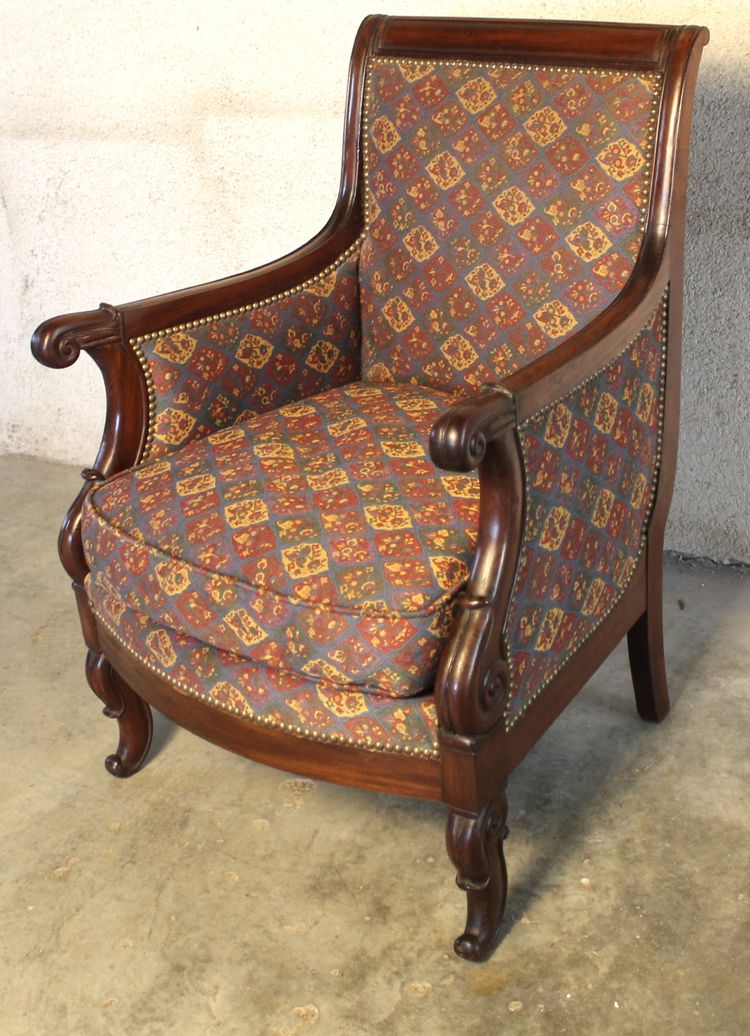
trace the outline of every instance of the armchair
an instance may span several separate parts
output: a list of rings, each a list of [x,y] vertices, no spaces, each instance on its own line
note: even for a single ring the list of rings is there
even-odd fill
[[[504,854],[508,778],[525,754],[626,634],[638,713],[655,722],[668,712],[661,615],[663,533],[673,485],[677,447],[684,219],[689,126],[699,59],[709,33],[697,27],[371,17],[360,27],[351,60],[340,193],[332,218],[316,238],[283,259],[253,271],[156,298],[49,319],[34,333],[32,352],[47,367],[67,367],[85,350],[103,371],[108,412],[100,450],[60,530],[60,555],[73,583],[85,640],[87,681],[119,726],[119,744],[105,765],[115,777],[133,775],[147,758],[153,705],[181,725],[227,749],[298,774],[376,790],[442,800],[448,808],[447,847],[468,902],[467,924],[454,949],[468,960],[486,959],[498,940],[507,887]]]

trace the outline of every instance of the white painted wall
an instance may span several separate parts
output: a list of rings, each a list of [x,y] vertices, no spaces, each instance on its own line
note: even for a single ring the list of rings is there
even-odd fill
[[[66,372],[46,371],[31,360],[27,340],[40,319],[62,312],[122,302],[229,274],[283,254],[313,235],[328,218],[337,190],[346,70],[352,40],[362,16],[378,9],[373,0],[226,0],[214,5],[196,0],[130,0],[125,4],[95,0],[3,0],[0,45],[0,286],[0,452],[21,452],[83,465],[93,460],[103,417],[103,394],[95,367],[84,359]],[[393,14],[556,17],[708,24],[713,36],[701,69],[696,109],[688,232],[683,423],[680,464],[667,546],[688,552],[750,561],[750,411],[748,267],[748,28],[744,0],[559,0],[527,0],[390,0],[385,10]]]

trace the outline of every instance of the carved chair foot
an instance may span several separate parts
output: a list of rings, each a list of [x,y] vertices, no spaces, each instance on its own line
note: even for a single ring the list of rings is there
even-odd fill
[[[105,758],[105,767],[111,775],[122,778],[130,776],[139,770],[145,761],[151,744],[153,729],[153,723],[151,709],[112,668],[110,663],[102,653],[89,650],[86,662],[86,675],[91,688],[104,704],[103,712],[108,717],[118,719],[119,741],[116,752]]]
[[[507,796],[502,793],[483,808],[478,817],[469,817],[453,812],[449,816],[446,835],[448,853],[457,871],[457,885],[467,893],[467,918],[465,930],[454,942],[454,949],[457,955],[467,960],[478,962],[488,959],[499,940],[500,928],[507,895],[507,872],[502,843],[507,834]]]

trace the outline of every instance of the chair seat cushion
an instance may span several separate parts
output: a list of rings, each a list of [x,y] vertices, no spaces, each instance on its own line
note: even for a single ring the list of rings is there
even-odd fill
[[[90,569],[89,592],[95,608],[132,608],[162,626],[245,659],[318,679],[397,697],[419,694],[432,684],[441,642],[450,626],[455,595],[467,579],[478,524],[478,478],[439,472],[429,459],[427,443],[432,423],[454,396],[421,386],[377,386],[354,383],[256,417],[208,436],[163,459],[129,470],[98,486],[89,495],[83,513],[83,544]]]
[[[130,608],[123,609],[117,601],[104,599],[98,603],[97,619],[135,657],[179,689],[213,707],[238,715],[257,725],[286,732],[311,740],[346,745],[379,752],[391,752],[428,758],[438,758],[437,721],[433,694],[428,693],[406,700],[375,693],[363,693],[361,688],[319,679],[257,663],[191,638],[186,633],[163,627]]]

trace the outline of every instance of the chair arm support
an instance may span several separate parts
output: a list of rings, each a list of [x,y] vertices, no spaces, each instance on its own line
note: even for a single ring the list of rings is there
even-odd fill
[[[82,472],[84,484],[63,520],[58,542],[58,549],[63,565],[73,582],[85,630],[93,628],[82,584],[88,570],[81,543],[80,520],[84,499],[91,485],[136,463],[144,449],[148,427],[149,393],[145,374],[135,353],[124,341],[121,314],[111,306],[102,305],[99,309],[57,316],[43,322],[35,331],[31,343],[32,354],[42,365],[55,369],[63,369],[74,364],[82,350],[88,352],[101,371],[106,391],[106,418],[100,446],[93,464]]]
[[[443,735],[478,736],[499,722],[508,686],[509,671],[501,637],[518,558],[523,524],[523,465],[517,436],[514,397],[502,387],[491,386],[474,396],[456,403],[435,421],[430,438],[430,453],[435,464],[448,470],[468,472],[478,468],[480,498],[477,546],[470,576],[464,591],[458,595],[453,626],[441,656],[435,691],[439,725]]]

